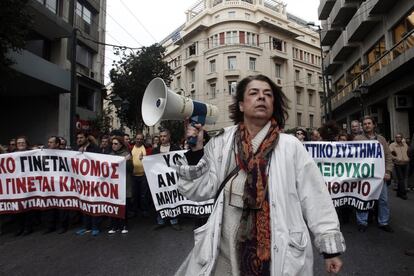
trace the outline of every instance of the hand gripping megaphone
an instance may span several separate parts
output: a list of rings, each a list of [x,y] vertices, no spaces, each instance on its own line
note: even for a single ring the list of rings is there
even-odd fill
[[[175,93],[169,89],[161,78],[154,78],[147,86],[143,97],[141,110],[144,123],[149,126],[153,126],[162,120],[185,120],[186,118],[190,118],[192,124],[198,123],[203,125],[206,124],[213,124],[216,122],[218,115],[218,109],[216,106],[197,101],[191,99]],[[187,142],[191,145],[195,145],[197,141],[195,137],[190,137]]]

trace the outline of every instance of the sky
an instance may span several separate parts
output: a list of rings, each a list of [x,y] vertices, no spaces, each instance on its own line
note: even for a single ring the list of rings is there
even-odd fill
[[[198,0],[152,0],[148,1],[142,0],[107,0],[106,23],[106,43],[131,47],[135,47],[148,46],[160,41],[170,34],[186,21],[185,12]],[[284,0],[283,2],[287,4],[287,11],[307,21],[312,21],[319,24],[317,17],[317,11],[319,4],[319,0]],[[113,47],[106,47],[105,56],[105,84],[110,83],[109,74],[113,61],[119,59],[113,52]]]

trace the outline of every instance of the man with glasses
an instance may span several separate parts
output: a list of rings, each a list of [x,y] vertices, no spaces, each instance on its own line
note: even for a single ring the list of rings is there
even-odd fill
[[[134,216],[137,216],[138,210],[141,209],[141,213],[143,217],[149,217],[149,211],[150,201],[149,189],[142,162],[143,157],[147,155],[146,153],[146,149],[144,145],[144,135],[141,133],[136,133],[135,144],[133,147],[131,152],[133,164],[133,170],[132,197],[132,211],[134,214]]]
[[[299,138],[299,141],[304,142],[305,142],[307,137],[306,132],[305,130],[299,128],[298,130],[297,128],[296,134],[297,135],[295,135],[298,140]]]
[[[397,185],[397,196],[404,200],[407,200],[407,194],[405,186],[408,178],[408,174],[409,162],[410,160],[408,156],[408,148],[407,144],[403,142],[403,135],[399,132],[395,137],[395,142],[391,143],[390,148],[391,153],[395,171],[396,175]]]
[[[17,147],[16,146],[16,139],[12,138],[11,140],[10,138],[9,145],[7,151],[8,153],[12,153],[12,152],[16,151]]]

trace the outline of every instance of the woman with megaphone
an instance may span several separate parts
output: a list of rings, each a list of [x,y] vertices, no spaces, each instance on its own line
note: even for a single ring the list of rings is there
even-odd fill
[[[178,186],[180,192],[190,200],[201,201],[215,198],[214,210],[205,224],[194,231],[195,246],[175,275],[313,275],[313,252],[308,227],[315,238],[315,245],[325,259],[325,267],[328,272],[338,273],[342,266],[342,261],[338,256],[345,251],[345,242],[340,230],[337,216],[323,179],[314,161],[295,137],[282,133],[287,117],[287,97],[266,75],[248,76],[238,84],[236,97],[230,108],[231,118],[236,125],[227,128],[203,146],[203,128],[201,124],[188,124],[187,129],[187,137],[197,136],[197,141],[179,162],[176,168],[180,178]]]

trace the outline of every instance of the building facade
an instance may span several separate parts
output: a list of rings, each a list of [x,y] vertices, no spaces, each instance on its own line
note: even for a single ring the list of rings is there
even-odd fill
[[[10,56],[14,59],[15,63],[12,67],[17,73],[15,77],[9,80],[5,85],[5,89],[0,96],[2,107],[0,113],[0,121],[3,126],[0,136],[2,142],[18,135],[26,135],[32,143],[45,144],[49,135],[58,135],[70,139],[71,97],[71,90],[75,95],[74,102],[76,106],[74,112],[81,121],[89,121],[95,119],[100,113],[102,109],[102,96],[104,77],[104,46],[100,44],[105,42],[106,10],[106,0],[30,0],[27,6],[33,20],[26,43],[26,48],[20,52],[10,52]],[[71,50],[76,47],[76,63],[75,86],[71,89]],[[72,43],[73,34],[76,28],[77,37],[76,42]]]
[[[360,1],[342,0],[338,1],[326,0],[321,0],[319,8],[319,18],[322,22],[321,44],[327,49],[324,65],[326,73],[330,75],[331,87],[330,107],[333,117],[343,124],[349,126],[352,119],[360,119],[362,115],[373,115],[377,120],[380,132],[391,139],[400,132],[406,136],[411,136],[414,130],[414,115],[413,102],[414,80],[413,76],[414,70],[414,2],[409,0],[394,1],[390,0],[374,0]]]
[[[207,126],[207,130],[215,130],[233,124],[229,118],[229,112],[228,107],[232,102],[237,83],[246,76],[258,74],[266,75],[279,85],[290,100],[289,118],[286,125],[286,129],[297,127],[319,127],[321,122],[321,100],[323,96],[321,71],[321,62],[318,33],[307,26],[305,21],[286,13],[286,5],[279,1],[271,0],[198,0],[186,13],[186,22],[160,43],[167,49],[166,58],[174,72],[171,88],[176,93],[218,106],[219,110],[219,118],[215,125]]]

